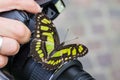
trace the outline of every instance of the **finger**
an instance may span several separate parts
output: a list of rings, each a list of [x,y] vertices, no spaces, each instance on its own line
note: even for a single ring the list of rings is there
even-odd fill
[[[2,68],[6,65],[8,61],[8,57],[1,55],[0,56],[0,68]]]
[[[15,40],[10,38],[4,37],[2,37],[3,40],[2,45],[0,51],[0,55],[3,55],[7,56],[16,55],[14,54],[18,53],[20,47],[19,43]]]
[[[6,0],[8,1],[4,0],[0,0],[0,3],[2,3],[0,6],[0,12],[12,10],[14,9],[25,10],[29,12],[36,13],[40,12],[41,10],[40,6],[33,0]]]
[[[26,27],[28,26],[25,26],[22,22],[15,20],[13,20],[9,19],[0,17],[0,29],[1,27],[0,31],[0,35],[3,36],[9,37],[15,39],[16,40],[21,44],[23,44],[29,41],[31,34],[30,30]]]
[[[23,10],[25,10],[29,12],[36,13],[41,12],[42,9],[40,8],[39,4],[38,4],[33,0],[17,0],[15,4],[16,4],[16,9]]]

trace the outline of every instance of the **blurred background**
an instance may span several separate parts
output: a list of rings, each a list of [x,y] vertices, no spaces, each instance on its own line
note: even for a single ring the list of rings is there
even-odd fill
[[[75,43],[79,43],[83,44],[87,46],[89,50],[88,54],[85,56],[78,59],[82,62],[84,69],[85,70],[91,74],[97,80],[120,80],[120,62],[119,64],[120,58],[120,0],[64,0],[66,5],[66,8],[54,22],[58,30],[61,42],[66,40],[66,44]],[[77,37],[79,37],[79,39],[73,39]],[[68,41],[71,40],[73,41]]]

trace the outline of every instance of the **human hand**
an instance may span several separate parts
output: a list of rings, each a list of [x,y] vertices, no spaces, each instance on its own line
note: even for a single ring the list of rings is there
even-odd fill
[[[7,64],[8,60],[8,56],[14,55],[19,51],[20,45],[21,44],[23,44],[29,41],[31,34],[30,30],[21,22],[19,21],[6,18],[0,17],[0,36],[3,38],[0,38],[2,41],[1,47],[0,50],[0,68],[4,67]],[[28,12],[35,13],[37,13],[41,11],[41,9],[37,3],[33,0],[6,0],[8,1],[4,0],[0,0],[0,12],[8,11],[11,10],[16,9],[20,10],[24,10]]]

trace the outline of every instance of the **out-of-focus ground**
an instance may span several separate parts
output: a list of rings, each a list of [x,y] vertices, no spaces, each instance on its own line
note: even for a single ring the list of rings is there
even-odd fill
[[[89,50],[88,54],[84,57],[78,59],[82,62],[84,69],[85,70],[91,74],[97,80],[120,80],[120,37],[120,0],[64,0],[66,5],[66,9],[63,12],[54,22],[58,30],[60,37],[61,42],[64,41],[68,42],[65,44],[76,43],[81,43],[85,45],[89,48]],[[69,40],[76,38],[74,37],[79,37],[79,39],[77,39],[70,41]],[[69,31],[66,30],[70,29],[69,30]]]

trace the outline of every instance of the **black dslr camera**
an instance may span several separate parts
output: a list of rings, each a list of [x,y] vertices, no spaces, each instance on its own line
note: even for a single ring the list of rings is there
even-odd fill
[[[78,60],[74,60],[67,63],[62,66],[59,70],[55,71],[56,70],[48,71],[42,68],[42,65],[39,63],[33,62],[35,61],[31,58],[29,58],[27,57],[29,53],[30,49],[30,41],[29,43],[22,45],[21,46],[20,50],[17,55],[10,57],[9,60],[8,64],[5,68],[1,69],[0,74],[0,80],[95,80],[91,75],[84,71],[82,65]],[[61,0],[36,0],[37,4],[38,2],[40,6],[44,8],[43,9],[42,12],[46,14],[51,20],[55,19],[61,12],[65,7],[64,2]],[[31,32],[34,30],[35,20],[35,15],[26,12],[15,10],[10,11],[1,13],[0,12],[0,16],[12,19],[14,19],[18,20],[22,22],[26,25],[27,25]],[[14,76],[11,76],[12,75]]]

